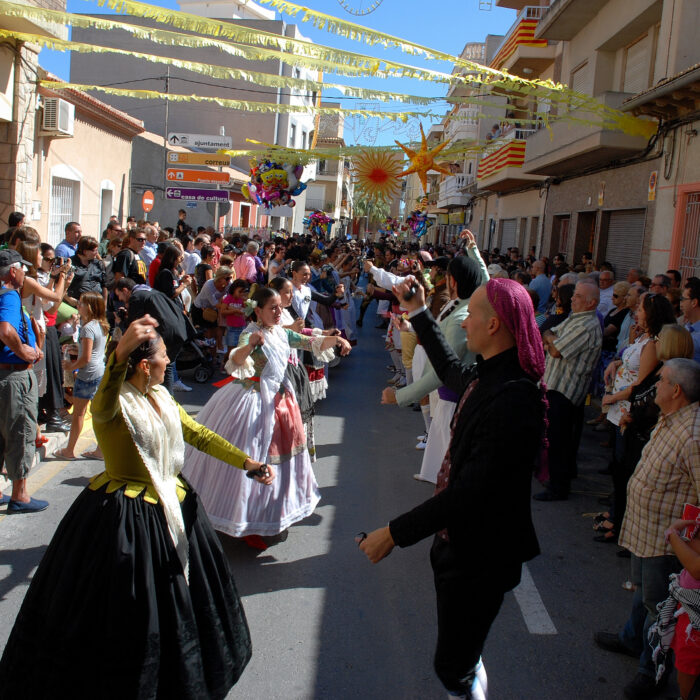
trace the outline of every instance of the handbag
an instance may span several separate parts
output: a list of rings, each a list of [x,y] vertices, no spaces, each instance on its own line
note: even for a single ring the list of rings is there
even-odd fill
[[[210,307],[202,310],[202,316],[207,322],[214,323],[218,322],[218,312],[216,308]]]

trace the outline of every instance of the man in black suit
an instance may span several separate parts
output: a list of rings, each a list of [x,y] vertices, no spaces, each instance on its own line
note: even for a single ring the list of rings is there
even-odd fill
[[[531,478],[542,442],[544,427],[544,396],[538,384],[544,370],[544,355],[529,294],[517,281],[499,279],[477,289],[471,298],[468,318],[462,323],[467,335],[468,349],[479,356],[475,365],[465,368],[446,342],[425,304],[422,286],[409,301],[402,302],[435,371],[445,385],[461,396],[452,424],[452,438],[440,471],[435,495],[412,510],[392,520],[388,526],[360,536],[360,547],[374,564],[389,554],[395,545],[405,547],[434,535],[431,558],[437,597],[438,639],[435,660],[436,673],[452,697],[481,697],[477,673],[485,640],[506,593],[520,582],[522,564],[538,555],[539,548],[530,512]],[[397,297],[404,297],[412,282],[408,281],[394,288]]]

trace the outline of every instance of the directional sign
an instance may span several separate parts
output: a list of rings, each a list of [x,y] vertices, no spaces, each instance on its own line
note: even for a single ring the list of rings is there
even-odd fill
[[[191,153],[169,151],[167,157],[168,163],[173,164],[207,165],[210,166],[230,166],[230,156],[215,154]]]
[[[229,184],[230,178],[229,173],[188,169],[168,168],[166,171],[166,179],[171,182],[189,182],[203,184],[216,184],[225,185]]]
[[[201,202],[229,202],[228,192],[221,190],[195,189],[185,189],[174,187],[166,187],[166,195],[167,199],[174,199]]]
[[[168,133],[168,144],[190,148],[209,149],[213,150],[224,149],[230,149],[232,146],[232,138],[228,136],[210,135],[182,133]]]

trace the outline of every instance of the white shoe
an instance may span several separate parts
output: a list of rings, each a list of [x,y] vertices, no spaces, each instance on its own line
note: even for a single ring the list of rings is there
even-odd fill
[[[393,385],[400,381],[402,375],[398,372],[386,382]]]
[[[180,380],[179,380],[175,382],[174,381],[173,388],[175,391],[180,391],[187,392],[192,391],[192,387],[190,387],[186,385]]]
[[[426,450],[427,440],[422,440],[420,441],[419,441],[415,448],[417,450]]]
[[[423,432],[425,433],[419,434],[421,435],[416,436],[416,439],[419,441],[423,441],[427,440],[427,433]]]
[[[423,478],[420,473],[418,473],[413,475],[414,480],[421,482],[428,483],[433,483],[428,480]]]

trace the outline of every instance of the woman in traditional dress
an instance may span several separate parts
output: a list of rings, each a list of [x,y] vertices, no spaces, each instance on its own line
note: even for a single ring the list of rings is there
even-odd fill
[[[267,287],[258,287],[247,303],[255,317],[240,336],[238,348],[230,352],[226,368],[234,379],[216,392],[199,413],[198,419],[210,429],[242,445],[254,457],[278,465],[278,477],[271,489],[265,489],[229,470],[220,461],[187,450],[184,473],[197,489],[215,529],[235,537],[244,537],[250,546],[261,549],[268,546],[260,537],[277,535],[312,513],[320,497],[307,449],[303,423],[292,383],[286,373],[292,348],[300,348],[321,356],[337,346],[344,355],[351,349],[344,340],[335,336],[306,336],[281,327],[282,304],[278,293]]]
[[[287,370],[287,375],[292,384],[300,411],[305,432],[307,448],[312,462],[316,462],[316,456],[313,419],[315,411],[313,397],[307,369],[299,359],[297,351],[292,349]],[[293,296],[293,289],[291,281],[284,278],[278,277],[268,285],[279,294],[283,309],[280,323],[286,329],[309,336],[322,335],[336,335],[335,331],[323,331],[305,328],[303,319],[293,319],[289,311]],[[317,356],[317,360],[321,360],[323,356]]]
[[[317,303],[327,306],[334,305],[338,301],[335,296],[321,293],[308,284],[311,274],[309,264],[302,260],[297,260],[291,265],[293,292],[293,296],[289,311],[294,319],[300,318],[304,320],[306,328],[324,330],[324,324],[316,312]],[[322,362],[310,352],[300,353],[302,361],[307,370],[309,378],[314,402],[325,398],[328,386],[326,371]],[[332,357],[325,362],[331,362],[336,358]]]
[[[94,429],[105,459],[105,471],[93,478],[62,520],[31,583],[0,662],[2,697],[43,698],[188,699],[225,698],[252,655],[248,626],[225,556],[195,492],[179,475],[184,460],[184,441],[227,463],[226,470],[254,473],[261,489],[268,488],[274,477],[273,469],[254,460],[190,418],[161,385],[169,359],[163,341],[155,331],[156,321],[148,316],[131,323],[109,359],[92,407]]]

